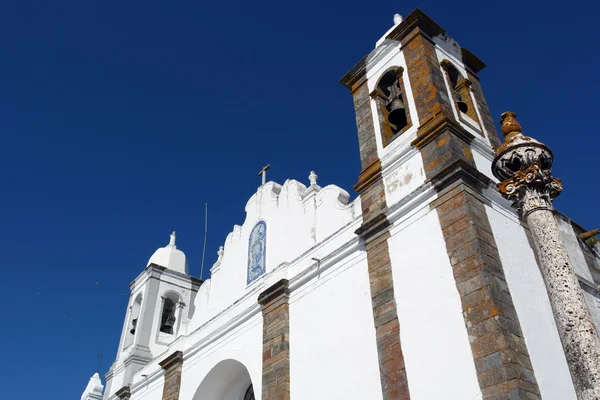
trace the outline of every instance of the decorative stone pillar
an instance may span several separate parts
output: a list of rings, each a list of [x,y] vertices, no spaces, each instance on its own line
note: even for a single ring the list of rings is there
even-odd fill
[[[180,351],[176,351],[158,364],[165,370],[165,376],[162,400],[179,400],[183,359],[183,353]]]
[[[290,372],[289,339],[290,326],[289,321],[289,297],[288,280],[282,279],[267,289],[259,295],[258,301],[263,307],[262,311],[263,317],[263,360],[262,375],[262,400],[290,400]]]
[[[600,339],[594,327],[590,313],[559,232],[553,213],[552,198],[557,197],[562,189],[560,180],[551,176],[553,154],[547,146],[522,134],[520,124],[515,120],[516,114],[512,112],[505,112],[502,116],[501,122],[505,141],[497,150],[492,167],[493,174],[501,181],[497,186],[504,197],[512,201],[513,206],[528,225],[536,248],[540,267],[546,286],[561,340],[579,400],[600,400]]]

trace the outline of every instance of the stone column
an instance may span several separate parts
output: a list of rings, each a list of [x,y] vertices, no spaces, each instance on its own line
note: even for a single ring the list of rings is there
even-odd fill
[[[288,280],[282,279],[261,293],[258,298],[258,302],[263,306],[262,312],[263,316],[263,356],[262,379],[262,400],[290,400],[290,369],[289,346],[289,297]]]
[[[505,141],[497,150],[492,169],[495,176],[500,180],[498,187],[503,196],[510,200],[529,226],[537,252],[540,267],[547,290],[561,340],[579,400],[600,400],[600,338],[595,330],[590,313],[559,232],[553,213],[552,198],[556,197],[562,189],[561,181],[551,176],[553,154],[547,146],[522,134],[520,125],[515,119],[516,113],[507,112],[502,115],[501,123]]]
[[[183,359],[183,355],[181,351],[176,351],[158,364],[165,370],[165,376],[162,400],[179,400],[181,381]]]

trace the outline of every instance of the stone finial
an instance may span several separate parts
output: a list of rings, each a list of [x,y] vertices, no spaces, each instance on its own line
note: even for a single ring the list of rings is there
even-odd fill
[[[176,240],[176,233],[174,230],[170,235],[170,241],[168,246],[176,248],[175,242]]]
[[[309,181],[311,186],[317,185],[317,182],[318,176],[314,171],[310,171],[309,177]]]
[[[559,195],[562,185],[559,179],[552,177],[551,172],[553,157],[552,151],[544,144],[530,137],[523,135],[521,125],[515,120],[516,112],[504,112],[501,117],[502,131],[505,137],[504,143],[498,147],[492,165],[492,171],[495,177],[500,180],[498,187],[502,195],[513,202],[513,206],[520,212],[523,217],[533,210],[541,208],[552,209],[551,199]]]
[[[218,253],[217,251],[218,255],[218,259],[217,262],[220,262],[222,259],[224,252],[224,248],[223,246],[219,246]]]
[[[513,112],[507,111],[502,114],[499,122],[502,126],[501,128],[502,132],[505,137],[512,133],[520,133],[522,132],[520,123],[515,119],[517,114]]]
[[[394,25],[398,25],[403,21],[403,17],[400,14],[396,13],[393,18]]]

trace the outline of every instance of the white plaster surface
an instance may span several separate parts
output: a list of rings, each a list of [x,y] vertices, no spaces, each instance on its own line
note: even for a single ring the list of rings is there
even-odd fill
[[[294,399],[362,399],[377,400],[382,398],[373,318],[365,252],[355,253],[354,258],[315,277],[293,293],[290,302],[290,346],[291,390]]]
[[[558,333],[544,282],[533,252],[530,246],[523,227],[519,224],[515,216],[506,211],[498,210],[485,206],[490,222],[513,301],[530,355],[531,360],[539,387],[543,399],[556,400],[564,400],[577,399]]]
[[[180,250],[176,248],[175,241],[175,232],[172,232],[170,242],[167,246],[157,249],[148,261],[147,266],[153,263],[178,272],[188,274],[188,263],[185,254]]]
[[[442,399],[481,399],[481,392],[478,384],[474,362],[462,313],[462,308],[445,245],[438,217],[435,211],[430,211],[412,224],[392,228],[393,235],[388,241],[392,265],[394,286],[400,324],[400,333],[411,399],[416,400]]]
[[[556,215],[556,221],[568,255],[576,274],[590,282],[593,282],[593,277],[590,271],[580,246],[576,235],[570,222]]]
[[[600,332],[600,298],[592,295],[584,290],[584,297],[590,311],[595,328],[596,332]]]
[[[103,386],[98,373],[95,373],[90,379],[81,397],[81,400],[99,400],[102,398]]]

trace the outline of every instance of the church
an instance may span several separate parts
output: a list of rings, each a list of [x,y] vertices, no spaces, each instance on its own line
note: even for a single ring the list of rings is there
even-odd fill
[[[393,25],[375,44],[374,49],[340,79],[353,98],[362,170],[354,187],[359,196],[351,202],[348,190],[332,184],[321,188],[316,172],[310,172],[306,181],[288,180],[281,184],[265,180],[245,205],[246,219],[228,234],[206,281],[190,276],[185,253],[177,247],[175,231],[149,259],[146,267],[133,281],[116,356],[103,381],[96,373],[83,392],[81,400],[325,400],[542,399],[546,400],[599,399],[600,249],[596,236],[553,208],[552,201],[562,190],[560,180],[552,176],[553,153],[546,145],[526,135],[512,112],[502,114],[502,141],[498,134],[477,74],[486,66],[472,51],[458,44],[431,18],[417,9],[404,18],[396,14]]]

